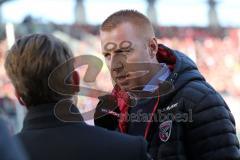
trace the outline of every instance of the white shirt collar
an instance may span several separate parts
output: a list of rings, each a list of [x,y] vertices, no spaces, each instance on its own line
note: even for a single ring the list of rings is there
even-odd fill
[[[153,90],[157,89],[158,84],[166,80],[171,73],[170,69],[168,67],[165,63],[161,63],[162,67],[161,68],[157,73],[157,74],[153,76],[153,78],[147,83],[148,84],[144,86],[143,91],[155,91]]]

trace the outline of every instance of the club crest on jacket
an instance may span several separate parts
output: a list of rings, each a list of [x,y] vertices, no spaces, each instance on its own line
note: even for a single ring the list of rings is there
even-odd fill
[[[172,124],[172,120],[170,120],[168,121],[162,122],[159,126],[159,137],[161,141],[166,142],[167,142],[170,137],[171,133]]]

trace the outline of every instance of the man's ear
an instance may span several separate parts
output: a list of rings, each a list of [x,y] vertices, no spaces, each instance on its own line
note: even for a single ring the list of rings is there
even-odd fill
[[[80,85],[79,87],[80,83],[80,79],[79,75],[77,71],[73,71],[72,74],[72,83],[74,90],[74,92],[79,92],[80,90]]]
[[[20,104],[27,107],[26,104],[21,97],[17,91],[15,91],[15,95],[18,100]]]
[[[150,39],[149,44],[150,51],[150,55],[152,58],[156,57],[157,51],[158,53],[158,48],[157,39],[154,37]]]

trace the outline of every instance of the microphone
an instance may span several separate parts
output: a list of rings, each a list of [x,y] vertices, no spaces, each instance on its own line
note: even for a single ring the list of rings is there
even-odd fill
[[[94,116],[94,124],[97,126],[105,128],[111,130],[116,130],[118,126],[118,122],[120,115],[120,111],[117,104],[117,98],[111,95],[106,95],[104,96],[99,97],[99,102],[97,105],[96,110]]]

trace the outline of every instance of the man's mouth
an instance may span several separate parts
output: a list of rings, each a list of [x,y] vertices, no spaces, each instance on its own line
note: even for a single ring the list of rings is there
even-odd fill
[[[122,85],[126,84],[126,83],[128,79],[129,75],[118,75],[120,76],[116,76],[116,78],[117,82],[121,84]]]

